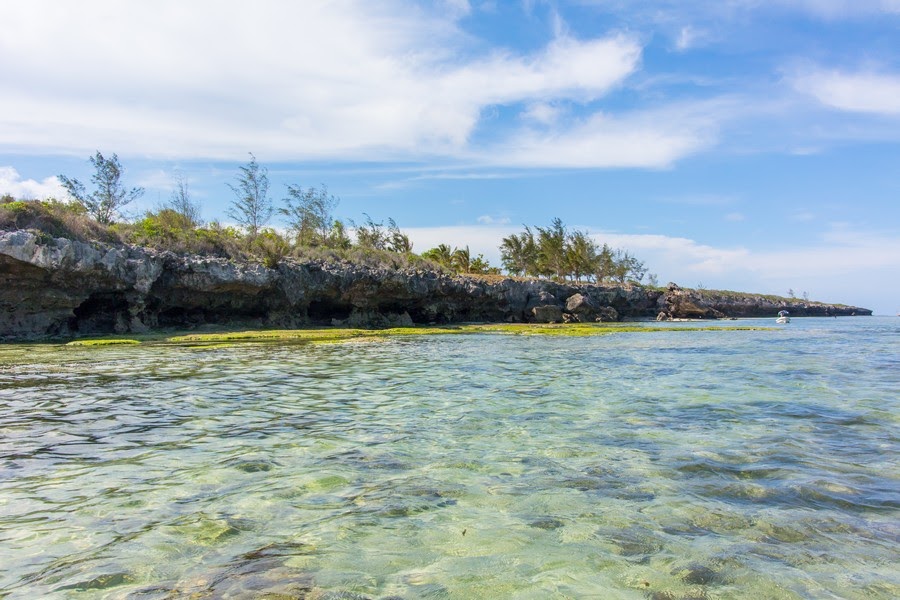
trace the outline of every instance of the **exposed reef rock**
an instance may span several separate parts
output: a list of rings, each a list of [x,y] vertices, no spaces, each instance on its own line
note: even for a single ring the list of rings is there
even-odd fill
[[[432,323],[475,322],[587,322],[642,318],[704,318],[771,316],[785,308],[794,316],[872,314],[866,309],[807,302],[783,302],[760,296],[687,290],[672,286],[666,291],[638,286],[578,285],[541,280],[492,279],[451,275],[421,270],[399,271],[342,263],[285,261],[274,269],[217,258],[179,255],[137,247],[78,242],[24,231],[0,232],[0,339],[11,340],[77,336],[86,334],[140,332],[159,327],[188,327],[204,324],[261,327],[296,327],[315,324],[380,327]]]

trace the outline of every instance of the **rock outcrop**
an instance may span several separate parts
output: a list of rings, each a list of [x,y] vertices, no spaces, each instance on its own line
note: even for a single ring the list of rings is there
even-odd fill
[[[655,317],[662,312],[668,318],[719,318],[723,316],[770,316],[785,308],[793,314],[872,314],[865,309],[805,303],[782,305],[751,295],[735,299],[677,289],[665,291],[632,286],[576,285],[540,280],[491,279],[450,275],[429,271],[401,271],[341,263],[284,261],[276,269],[218,258],[180,255],[137,247],[54,239],[27,231],[0,232],[0,339],[12,340],[78,336],[83,334],[141,332],[160,327],[184,328],[204,324],[257,327],[297,327],[306,325],[393,326],[428,323],[478,322],[586,322]]]

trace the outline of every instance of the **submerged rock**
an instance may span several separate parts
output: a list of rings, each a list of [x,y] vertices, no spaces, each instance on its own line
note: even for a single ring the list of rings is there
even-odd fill
[[[546,530],[552,530],[560,528],[564,526],[564,523],[558,519],[550,517],[543,517],[529,523],[530,527]]]
[[[284,565],[291,556],[310,553],[308,547],[298,544],[277,544],[264,547],[240,556],[224,567],[186,579],[174,585],[169,592],[169,598],[296,598],[307,598],[315,590],[312,578],[309,574]]]
[[[83,591],[104,590],[120,586],[129,584],[134,582],[134,578],[130,573],[118,572],[98,576],[90,580],[63,586],[54,591]]]

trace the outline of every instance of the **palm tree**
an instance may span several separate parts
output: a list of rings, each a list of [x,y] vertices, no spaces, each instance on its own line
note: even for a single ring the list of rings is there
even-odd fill
[[[451,258],[451,265],[457,272],[464,273],[469,273],[471,269],[471,257],[469,247],[467,246],[464,248],[455,248]]]
[[[525,273],[527,269],[526,256],[525,249],[526,245],[525,234],[519,235],[513,234],[502,240],[500,248],[503,267],[510,273],[514,275],[521,275]]]
[[[447,268],[451,268],[452,258],[452,252],[451,247],[445,244],[441,244],[436,247],[422,253],[422,257],[433,261]]]

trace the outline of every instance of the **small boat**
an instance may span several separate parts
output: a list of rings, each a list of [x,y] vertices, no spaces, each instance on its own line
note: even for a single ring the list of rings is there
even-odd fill
[[[783,310],[778,312],[778,316],[775,323],[782,324],[790,323],[790,317],[788,311]]]

